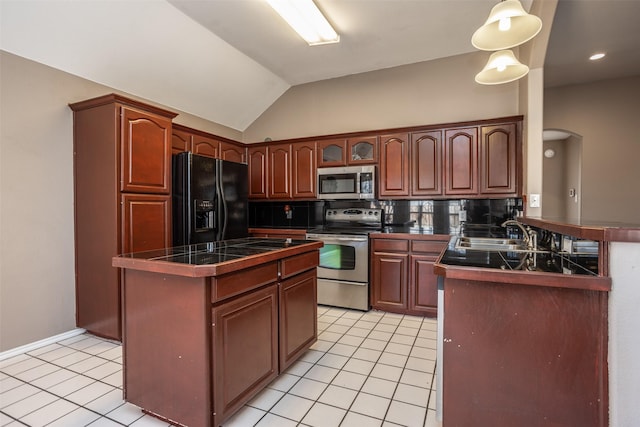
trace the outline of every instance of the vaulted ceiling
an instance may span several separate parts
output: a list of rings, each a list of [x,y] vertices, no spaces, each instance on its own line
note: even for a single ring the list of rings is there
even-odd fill
[[[308,47],[263,0],[167,0],[126,1],[104,0],[82,1],[54,0],[43,1],[1,0],[0,5],[0,45],[1,49],[108,86],[172,107],[241,131],[245,129],[291,86],[321,80],[467,53],[475,50],[470,42],[471,35],[484,21],[497,0],[315,0],[342,37],[339,44]],[[586,81],[640,74],[640,31],[636,21],[640,16],[640,0],[560,0],[553,25],[545,67],[545,80],[555,86]],[[585,59],[595,48],[607,50],[610,55],[595,67]],[[532,0],[523,0],[524,9],[529,9]]]

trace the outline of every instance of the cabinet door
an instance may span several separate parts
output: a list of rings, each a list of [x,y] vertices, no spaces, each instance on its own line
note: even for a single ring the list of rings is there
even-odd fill
[[[373,308],[384,310],[404,312],[407,308],[407,282],[408,264],[409,254],[394,254],[374,252],[372,259],[372,268],[371,272],[372,278],[372,304]]]
[[[386,197],[409,196],[409,157],[408,134],[394,134],[392,135],[385,135],[380,137],[380,167],[379,180],[380,186],[379,197]]]
[[[260,147],[251,147],[248,149],[249,189],[249,198],[256,199],[267,199],[267,151],[266,147],[262,146]]]
[[[502,125],[481,127],[480,166],[480,193],[485,194],[517,194],[517,163],[516,123]]]
[[[292,198],[316,198],[316,146],[315,142],[302,143],[292,144],[292,172],[293,176],[292,183],[293,191]]]
[[[442,131],[431,131],[411,134],[411,149],[410,153],[411,161],[411,196],[425,196],[442,195]]]
[[[478,149],[477,144],[477,127],[472,128],[454,129],[449,129],[445,131],[445,195],[477,195],[478,191],[477,166]]]
[[[122,132],[121,153],[121,191],[128,192],[169,194],[170,190],[171,162],[171,120],[164,117],[126,107],[121,107],[121,128]]]
[[[287,199],[291,198],[291,144],[279,144],[277,145],[269,146],[267,151],[269,159],[269,179],[267,189],[268,198],[281,199]]]
[[[338,139],[336,140],[327,140],[318,142],[317,146],[318,150],[318,159],[317,163],[318,167],[339,166],[344,166],[347,162],[346,156],[347,150],[347,143],[345,139]]]
[[[191,151],[191,134],[183,130],[173,129],[172,132],[172,154],[177,154],[182,152]]]
[[[220,155],[223,160],[225,160],[240,163],[247,163],[246,148],[242,147],[224,141],[220,141]]]
[[[410,258],[411,265],[408,309],[414,314],[421,314],[433,317],[437,316],[437,277],[434,273],[433,267],[437,257],[433,255],[411,255]]]
[[[207,137],[199,135],[194,135],[193,137],[191,151],[195,154],[215,158],[219,158],[220,142],[217,140]]]
[[[213,392],[214,417],[212,426],[218,426],[236,410],[276,377],[278,373],[278,286],[274,283],[261,290],[249,293],[213,308],[212,312]]]
[[[279,298],[280,324],[280,372],[284,371],[304,352],[317,340],[317,287],[316,272],[315,268],[286,280],[280,284]]]
[[[378,140],[377,136],[369,136],[367,137],[363,137],[351,138],[347,140],[347,151],[348,155],[347,159],[347,163],[351,165],[364,164],[375,164],[378,160],[378,155],[377,151],[378,147]]]
[[[129,253],[171,247],[171,211],[170,196],[133,194],[122,194],[122,221],[123,225],[122,248],[123,253]]]

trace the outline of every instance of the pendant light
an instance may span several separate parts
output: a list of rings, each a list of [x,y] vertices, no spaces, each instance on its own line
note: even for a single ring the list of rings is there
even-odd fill
[[[506,83],[516,80],[526,75],[529,71],[529,67],[519,62],[511,50],[502,50],[497,52],[492,53],[486,65],[481,72],[475,76],[475,81],[480,84],[491,85]]]
[[[488,19],[483,26],[476,30],[472,37],[472,43],[474,47],[481,50],[494,51],[508,49],[524,43],[530,40],[538,34],[542,27],[542,22],[540,18],[534,15],[528,14],[523,8],[519,0],[505,0],[493,7]]]

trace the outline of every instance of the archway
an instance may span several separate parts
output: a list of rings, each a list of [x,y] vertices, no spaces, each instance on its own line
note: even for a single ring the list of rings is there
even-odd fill
[[[582,196],[582,181],[581,177],[582,159],[582,136],[570,131],[559,129],[544,129],[543,134],[543,159],[542,216],[548,218],[563,218],[575,220],[580,220],[581,216]]]

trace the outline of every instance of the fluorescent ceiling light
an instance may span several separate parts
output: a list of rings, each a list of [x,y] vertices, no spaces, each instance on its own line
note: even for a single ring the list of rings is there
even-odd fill
[[[273,9],[310,45],[315,45],[339,42],[339,35],[337,34],[312,0],[266,0]]]

